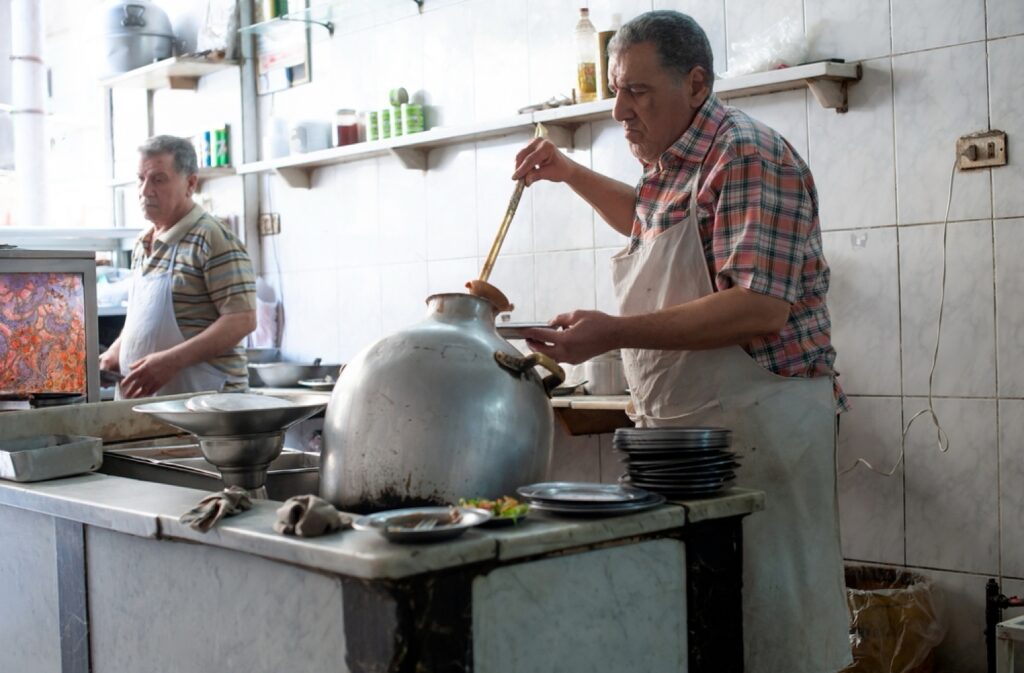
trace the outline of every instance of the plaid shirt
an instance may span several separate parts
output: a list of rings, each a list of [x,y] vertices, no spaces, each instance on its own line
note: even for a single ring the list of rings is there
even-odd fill
[[[830,318],[826,303],[830,272],[822,251],[816,189],[809,169],[788,142],[776,132],[738,110],[723,106],[712,93],[697,113],[688,130],[651,165],[647,165],[638,184],[635,214],[629,246],[631,251],[688,217],[690,196],[686,188],[698,166],[702,169],[698,193],[698,223],[712,285],[719,291],[738,286],[788,302],[791,306],[788,321],[780,333],[760,337],[743,346],[753,359],[774,374],[791,377],[832,375],[835,351],[830,342]],[[836,382],[835,391],[838,409],[849,410],[848,400]]]

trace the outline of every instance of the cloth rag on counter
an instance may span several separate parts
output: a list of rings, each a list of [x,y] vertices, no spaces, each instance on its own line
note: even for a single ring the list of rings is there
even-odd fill
[[[277,520],[274,525],[274,530],[281,534],[305,537],[315,537],[351,526],[352,518],[340,512],[329,503],[315,495],[303,495],[290,498],[277,509]]]
[[[253,505],[246,490],[238,486],[232,486],[220,491],[206,496],[192,509],[179,517],[180,522],[203,533],[207,532],[223,518],[231,516],[250,509]]]

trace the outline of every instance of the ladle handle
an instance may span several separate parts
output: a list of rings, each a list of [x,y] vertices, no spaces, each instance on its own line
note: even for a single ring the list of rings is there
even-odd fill
[[[524,179],[518,180],[506,211],[478,278],[483,281],[488,281],[489,277],[518,206],[525,186]]]
[[[521,178],[517,182],[504,216],[483,266],[479,275],[479,280],[488,281],[508,230],[518,207],[526,182]],[[534,138],[542,138],[547,137],[547,130],[543,125],[538,123],[535,128]]]

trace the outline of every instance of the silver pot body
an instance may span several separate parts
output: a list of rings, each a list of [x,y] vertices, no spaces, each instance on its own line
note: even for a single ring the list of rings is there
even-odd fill
[[[328,405],[324,424],[320,495],[344,511],[366,512],[405,506],[455,503],[460,498],[511,496],[517,487],[545,479],[552,454],[553,414],[545,385],[532,366],[516,371],[498,361],[523,360],[521,353],[495,332],[495,308],[489,301],[466,294],[444,294],[429,296],[427,319],[370,345],[345,367]]]
[[[136,0],[128,2],[108,2],[103,9],[102,26],[105,48],[107,76],[126,72],[173,56],[174,36],[168,15],[159,7],[148,0]]]

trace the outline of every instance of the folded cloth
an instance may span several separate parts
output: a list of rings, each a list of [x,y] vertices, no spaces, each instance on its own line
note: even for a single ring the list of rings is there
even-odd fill
[[[219,492],[204,497],[193,509],[180,516],[179,521],[198,531],[205,533],[211,528],[222,518],[234,515],[252,508],[252,503],[247,491],[239,486],[231,486]]]
[[[303,495],[290,498],[277,509],[277,520],[274,525],[274,530],[278,533],[303,537],[315,537],[344,528],[351,527],[352,518],[336,510],[331,504],[315,495]]]

